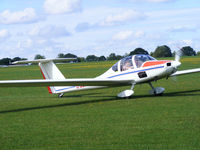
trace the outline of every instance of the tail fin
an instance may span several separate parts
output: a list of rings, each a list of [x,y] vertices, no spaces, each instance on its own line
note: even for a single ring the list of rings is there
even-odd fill
[[[48,62],[40,62],[39,65],[41,71],[44,78],[45,79],[65,79],[64,75],[63,75],[53,62],[54,61],[50,61]],[[63,88],[64,87],[59,87],[61,86],[57,87],[51,86],[52,87],[48,87],[49,93],[56,93],[56,90]]]
[[[65,79],[64,75],[63,75],[54,63],[53,61],[60,62],[60,61],[64,61],[68,60],[66,61],[76,60],[73,58],[63,58],[59,59],[44,59],[29,61],[19,61],[12,63],[15,64],[20,64],[35,63],[39,63],[39,66],[42,74],[45,80],[46,79],[54,79],[56,80],[61,79]],[[50,93],[60,93],[59,90],[67,87],[55,86],[50,86],[52,87],[48,87],[49,94]]]

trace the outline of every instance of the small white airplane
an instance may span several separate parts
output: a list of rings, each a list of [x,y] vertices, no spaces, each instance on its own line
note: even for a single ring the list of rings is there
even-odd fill
[[[152,89],[149,93],[155,95],[160,95],[166,90],[162,87],[153,87],[151,81],[156,81],[163,78],[167,78],[180,75],[198,72],[200,72],[200,68],[178,71],[177,70],[181,64],[180,59],[180,52],[176,54],[174,61],[170,60],[157,60],[149,55],[137,54],[139,55],[128,56],[120,60],[115,64],[107,71],[101,75],[95,78],[82,78],[66,79],[54,63],[55,62],[63,61],[72,59],[45,59],[29,61],[20,61],[14,62],[14,64],[39,63],[39,66],[44,78],[45,79],[31,80],[4,80],[0,81],[0,87],[27,87],[48,86],[49,93],[54,94],[58,94],[58,97],[62,97],[63,93],[75,91],[102,88],[112,87],[125,86],[129,85],[132,87],[129,89],[121,92],[116,96],[123,98],[127,98],[133,95],[134,93],[133,89],[136,84],[148,83]]]

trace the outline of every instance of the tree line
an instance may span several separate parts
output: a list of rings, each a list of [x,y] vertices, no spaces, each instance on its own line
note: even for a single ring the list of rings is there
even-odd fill
[[[64,54],[62,53],[58,54],[58,58],[78,58],[76,59],[80,62],[85,61],[87,62],[94,61],[118,60],[119,60],[124,57],[127,56],[139,54],[144,54],[150,55],[156,58],[165,57],[174,57],[175,55],[175,50],[173,53],[172,50],[166,45],[162,45],[164,46],[159,46],[154,50],[156,51],[152,52],[149,54],[148,51],[142,48],[137,48],[129,53],[127,53],[121,56],[122,55],[116,55],[115,53],[111,53],[108,57],[102,56],[99,57],[94,55],[89,55],[85,58],[83,57],[79,57],[73,54],[67,53],[69,54]],[[183,56],[193,56],[200,55],[200,52],[196,52],[194,49],[189,46],[184,46],[186,47],[182,47],[181,50],[183,54]]]
[[[27,58],[14,57],[13,59],[10,58],[6,58],[0,59],[0,65],[8,65],[12,64],[12,62],[24,60],[27,60]]]
[[[148,51],[142,48],[137,48],[130,52],[123,55],[116,55],[115,53],[111,53],[110,55],[106,57],[102,55],[102,56],[99,57],[94,55],[89,55],[86,57],[80,57],[70,53],[65,54],[61,53],[58,54],[57,58],[77,58],[76,62],[83,62],[100,61],[104,61],[109,60],[107,61],[114,60],[119,60],[124,57],[126,56],[138,54],[144,54],[150,55],[156,58],[165,57],[173,57],[175,54],[175,52],[171,52],[173,51],[166,45],[162,45],[164,46],[159,46],[154,50],[156,51],[152,52],[149,54]],[[200,52],[196,52],[193,48],[189,46],[184,46],[186,47],[182,47],[181,50],[183,54],[183,56],[193,56],[200,55]],[[12,59],[10,58],[6,58],[0,59],[0,65],[8,65],[15,61],[26,60],[28,60],[25,58],[16,57]],[[36,55],[35,55],[34,59],[45,59],[45,56],[43,56],[39,54],[38,54]]]

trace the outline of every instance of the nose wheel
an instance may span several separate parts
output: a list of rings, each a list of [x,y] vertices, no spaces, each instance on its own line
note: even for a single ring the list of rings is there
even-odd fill
[[[153,90],[151,90],[148,92],[152,95],[158,96],[156,95],[162,95],[164,93],[165,89],[166,88],[160,87],[156,87],[155,89],[151,83],[149,83],[149,84],[152,89]]]

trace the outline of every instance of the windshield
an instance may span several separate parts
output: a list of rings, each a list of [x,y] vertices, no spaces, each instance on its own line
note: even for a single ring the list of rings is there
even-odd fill
[[[112,70],[116,72],[117,70],[118,72],[118,62],[116,63],[112,66]]]
[[[124,58],[121,60],[120,66],[122,72],[123,71],[130,69],[133,69],[134,68],[133,65],[132,60],[132,56],[129,56]]]
[[[136,55],[135,58],[135,63],[138,68],[142,66],[143,63],[147,61],[156,60],[156,59],[148,55]]]

